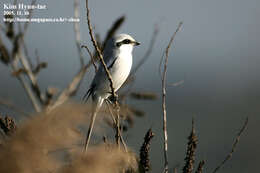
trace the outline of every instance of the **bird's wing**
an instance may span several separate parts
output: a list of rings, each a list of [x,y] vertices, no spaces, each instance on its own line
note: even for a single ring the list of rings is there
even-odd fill
[[[98,71],[97,71],[93,80],[90,86],[90,87],[82,99],[86,102],[91,95],[95,92],[96,88],[100,86],[100,85],[104,85],[107,77],[106,73],[103,66],[100,61],[99,66]],[[104,60],[106,64],[108,69],[110,70],[113,66],[115,63],[117,59],[116,52],[113,51],[113,49],[109,49],[109,51],[105,51],[104,54]]]
[[[88,98],[92,95],[95,89],[95,84],[91,84],[90,88],[88,90],[83,97],[83,101],[86,102],[87,102]]]
[[[97,73],[96,73],[91,85],[91,86],[93,85],[98,87],[100,84],[104,82],[107,77],[107,75],[103,66],[100,61],[99,67]],[[117,57],[116,56],[112,56],[110,57],[106,56],[105,58],[104,56],[104,60],[109,71],[112,68],[115,63],[117,59]]]
[[[117,58],[117,52],[113,49],[105,49],[104,52],[104,60],[108,68],[111,68],[115,62]],[[103,68],[102,64],[101,63],[100,66],[102,66],[102,70]]]

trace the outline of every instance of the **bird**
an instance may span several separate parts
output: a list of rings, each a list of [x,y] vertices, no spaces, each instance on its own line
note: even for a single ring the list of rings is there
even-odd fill
[[[103,53],[104,61],[109,71],[112,78],[113,83],[113,87],[115,92],[121,87],[128,77],[131,71],[133,58],[132,53],[134,47],[141,44],[131,36],[127,34],[118,34],[109,39],[104,49]],[[112,91],[110,86],[110,82],[107,75],[105,69],[100,63],[97,71],[88,90],[82,99],[86,102],[91,95],[92,99],[92,113],[89,128],[87,134],[85,145],[85,152],[86,152],[89,144],[94,124],[97,114],[104,101],[109,99],[108,98],[112,95]]]

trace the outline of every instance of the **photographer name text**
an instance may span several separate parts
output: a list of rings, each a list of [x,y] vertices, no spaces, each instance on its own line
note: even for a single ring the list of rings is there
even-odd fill
[[[45,10],[47,9],[47,5],[45,4],[29,4],[31,5],[27,4],[20,3],[15,5],[13,4],[3,4],[4,14],[4,16],[9,15],[17,16],[30,15],[30,10]]]

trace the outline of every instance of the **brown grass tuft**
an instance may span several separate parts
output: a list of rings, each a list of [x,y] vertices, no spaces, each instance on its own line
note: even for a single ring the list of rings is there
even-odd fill
[[[137,163],[135,154],[128,152],[127,153],[122,150],[118,149],[119,148],[115,145],[110,145],[108,146],[104,144],[99,146],[90,148],[86,156],[81,154],[70,164],[62,168],[62,170],[58,173],[81,173],[86,172],[105,173],[103,172],[110,173],[114,173],[133,172],[137,172]]]
[[[133,153],[127,153],[117,149],[112,145],[105,147],[105,145],[101,145],[96,147],[90,147],[87,156],[82,156],[82,146],[84,137],[77,128],[87,123],[89,118],[89,109],[86,104],[85,106],[71,103],[57,108],[48,114],[42,113],[24,122],[10,138],[6,138],[0,148],[0,172],[17,173],[43,173],[50,172],[54,173],[71,172],[75,173],[82,172],[118,172],[129,169],[136,170],[137,167],[136,158]]]

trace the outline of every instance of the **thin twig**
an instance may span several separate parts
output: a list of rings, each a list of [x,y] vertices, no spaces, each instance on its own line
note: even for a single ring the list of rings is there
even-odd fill
[[[200,161],[197,169],[195,173],[202,173],[204,164],[205,164],[205,161],[203,160],[201,161]]]
[[[30,62],[28,61],[28,57],[25,56],[22,51],[19,45],[18,49],[18,53],[17,51],[18,58],[21,62],[21,64],[22,64],[29,79],[30,79],[32,90],[35,94],[40,102],[40,103],[44,103],[44,101],[42,97],[42,92],[41,94],[40,88],[38,84],[36,75],[33,72]],[[21,39],[21,42],[17,43],[23,44]]]
[[[78,52],[81,65],[82,68],[84,65],[84,58],[81,50],[80,41],[80,35],[79,22],[74,22],[74,28],[75,36],[75,40]],[[79,18],[79,0],[74,0],[74,18]]]
[[[230,152],[220,164],[220,165],[215,168],[213,172],[214,173],[216,173],[219,169],[220,171],[220,169],[227,161],[231,159],[232,155],[234,152],[238,143],[239,143],[240,138],[242,134],[245,130],[248,124],[248,117],[247,117],[244,123],[244,124],[241,129],[237,135],[237,136],[234,143],[233,142],[232,148]]]
[[[163,119],[163,124],[164,142],[164,173],[168,173],[168,153],[167,155],[168,147],[168,143],[167,126],[167,120],[166,103],[166,77],[167,67],[169,52],[170,47],[174,40],[175,36],[179,30],[182,24],[182,22],[180,22],[178,27],[177,28],[175,32],[171,38],[169,43],[164,52],[162,58],[165,56],[164,62],[164,66],[162,80],[161,79],[162,85],[162,101]]]
[[[33,106],[37,113],[41,111],[41,107],[37,100],[37,99],[34,94],[33,91],[23,76],[22,76],[19,75],[15,77],[20,81],[28,96]],[[14,46],[12,55],[13,57],[11,63],[11,68],[13,71],[17,71],[19,70],[18,63],[18,57],[20,46],[19,46],[17,41],[14,41]],[[4,46],[2,42],[1,37],[0,38],[0,47]],[[6,53],[8,53],[7,49],[5,49],[6,51]],[[7,54],[8,56],[10,55],[8,54]],[[20,54],[21,56],[21,53]]]
[[[108,42],[105,40],[109,40],[115,33],[120,27],[124,21],[124,16],[123,16],[119,18],[118,18],[111,27],[108,31],[106,35],[106,39],[104,40],[102,45],[104,46],[106,43],[104,42]],[[87,47],[88,54],[89,52],[92,56],[91,57],[93,58],[89,60],[87,64],[87,68],[86,66],[87,69],[93,64],[96,69],[95,69],[97,72],[97,66],[92,63],[97,61],[96,57],[96,53],[95,53],[92,55],[92,54],[88,48]],[[84,45],[80,47],[85,47],[87,45]]]
[[[88,5],[88,0],[86,0],[87,18],[88,28],[89,30],[89,34],[91,38],[91,40],[99,58],[108,78],[109,82],[110,82],[110,86],[113,98],[115,98],[115,107],[117,111],[117,138],[117,143],[119,146],[120,139],[119,130],[120,132],[119,121],[119,114],[120,108],[118,103],[118,99],[115,93],[115,90],[113,86],[113,80],[111,75],[103,58],[101,51],[98,46],[97,43],[96,39],[94,37],[92,28],[91,24],[90,15],[90,11]]]
[[[91,52],[87,46],[88,45],[82,45],[81,48],[85,48],[87,51],[91,59],[90,60],[94,67],[96,73],[98,71],[97,64],[96,66],[94,57]]]
[[[36,98],[32,90],[26,81],[23,76],[18,75],[18,76],[15,77],[20,81],[26,92],[28,96],[29,97],[32,104],[36,112],[41,112],[41,107]],[[11,64],[11,66],[13,70],[13,71],[17,71],[18,69],[16,62],[13,61]],[[16,60],[16,57],[15,58]]]
[[[53,105],[48,105],[46,109],[48,113],[49,112],[58,106],[62,104],[67,101],[69,97],[75,94],[78,89],[79,85],[80,85],[85,74],[88,68],[87,69],[87,64],[80,69],[80,70],[74,77],[71,82],[62,92],[58,98]]]
[[[107,106],[110,113],[111,117],[112,120],[114,125],[116,126],[117,121],[116,121],[113,113],[111,109],[110,110],[110,106],[109,103],[106,99],[105,102]],[[119,132],[120,138],[120,140],[123,145],[125,151],[128,152],[127,146],[125,142],[121,133],[121,129]]]
[[[88,5],[88,0],[86,0],[87,17],[88,28],[89,30],[89,34],[91,38],[91,40],[96,51],[103,67],[105,71],[107,76],[110,83],[110,85],[113,97],[116,97],[115,90],[113,86],[113,80],[111,75],[105,62],[102,54],[100,49],[97,44],[96,39],[94,38],[92,26],[91,27],[90,13],[89,15],[90,11]]]

